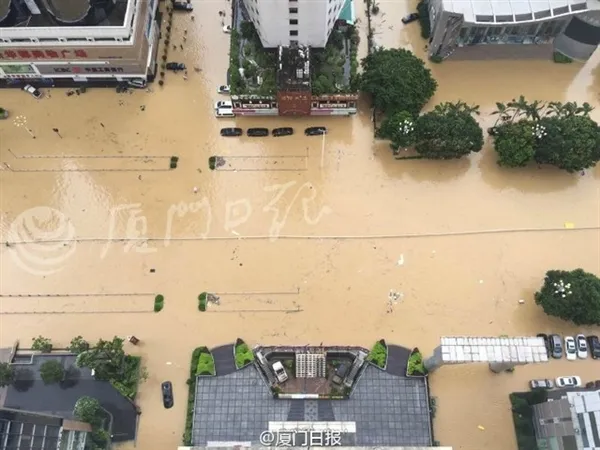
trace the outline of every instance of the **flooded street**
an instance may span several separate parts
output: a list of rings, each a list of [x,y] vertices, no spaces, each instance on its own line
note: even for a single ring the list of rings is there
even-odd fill
[[[215,120],[211,105],[220,97],[215,88],[226,81],[228,43],[217,11],[230,8],[226,1],[199,3],[193,22],[189,15],[175,15],[169,59],[202,69],[184,74],[167,73],[165,87],[119,95],[112,90],[91,89],[84,95],[67,97],[62,89],[51,89],[49,98],[38,101],[18,90],[2,90],[0,105],[27,122],[18,128],[12,120],[0,121],[0,162],[9,164],[0,171],[1,241],[29,240],[24,225],[16,239],[14,221],[30,208],[51,207],[63,213],[72,227],[51,220],[37,224],[48,231],[48,239],[79,239],[65,244],[1,246],[1,294],[116,294],[107,297],[1,298],[0,345],[7,348],[18,338],[25,348],[36,335],[50,337],[59,348],[79,334],[90,341],[133,334],[141,339],[140,345],[127,350],[143,356],[149,375],[138,396],[142,412],[137,447],[144,450],[176,449],[183,432],[191,351],[196,347],[232,343],[238,336],[253,344],[351,344],[369,347],[378,338],[430,353],[443,335],[534,335],[543,331],[570,334],[600,331],[575,327],[547,317],[532,299],[547,270],[580,268],[600,273],[600,168],[571,176],[551,168],[499,169],[488,141],[482,153],[460,161],[395,161],[386,143],[375,141],[367,101],[355,118],[270,118]],[[435,422],[435,440],[459,450],[504,450],[515,447],[508,393],[526,389],[529,378],[579,375],[586,381],[598,378],[599,362],[588,360],[516,368],[513,374],[493,375],[485,365],[444,367],[431,376],[431,388],[439,406]],[[530,99],[585,102],[598,106],[598,53],[585,66],[541,61],[450,61],[431,67],[440,87],[432,103],[461,100],[481,105],[483,127],[494,122],[494,103],[523,95]],[[393,2],[381,4],[379,45],[412,47],[418,54],[425,48],[416,23],[400,30],[399,18],[407,12]],[[219,128],[236,125],[243,128],[293,126],[297,134],[283,138],[221,138]],[[219,293],[222,305],[199,313],[196,298],[203,291]],[[159,384],[167,379],[174,383],[175,408],[163,409]],[[304,137],[302,129],[321,124],[329,128],[327,137]],[[208,157],[224,156],[230,171],[209,171]],[[389,289],[403,292],[404,298],[387,314]],[[152,313],[153,296],[165,295],[164,311]],[[179,156],[178,169],[169,170],[169,157]],[[364,3],[355,4],[364,29]],[[50,254],[54,265],[43,264]],[[186,28],[188,40],[180,50]],[[600,121],[600,109],[591,114]]]

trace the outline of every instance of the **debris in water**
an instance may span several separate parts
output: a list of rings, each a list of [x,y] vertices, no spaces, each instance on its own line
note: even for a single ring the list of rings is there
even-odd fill
[[[482,284],[483,284],[483,280],[479,280],[479,283]]]
[[[234,235],[239,236],[240,234],[234,230],[231,231]]]
[[[153,268],[151,268],[150,271],[150,273],[155,273],[155,269]]]
[[[141,105],[140,108],[141,111],[145,111],[145,107],[146,109],[145,105]]]
[[[525,300],[523,299],[519,299],[518,303],[520,304],[524,304],[525,302]]]
[[[391,289],[388,295],[388,304],[387,311],[385,312],[389,313],[393,312],[393,309],[394,305],[403,299],[404,295],[403,293],[395,291],[396,290]]]
[[[397,264],[399,265],[397,266],[401,266],[404,265],[404,256],[405,255],[401,254],[399,259],[398,260]]]
[[[486,428],[481,425],[478,425],[477,429],[478,428],[480,430],[484,431],[485,429]]]
[[[193,190],[194,193],[197,193],[198,192],[198,188],[196,187],[194,187]]]

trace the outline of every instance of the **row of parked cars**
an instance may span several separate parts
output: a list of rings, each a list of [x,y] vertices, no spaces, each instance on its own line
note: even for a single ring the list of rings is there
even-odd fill
[[[224,137],[238,137],[243,135],[243,129],[235,127],[230,127],[220,129],[220,135]],[[249,128],[246,133],[248,137],[264,137],[269,135],[269,128]],[[294,134],[294,129],[290,127],[282,127],[280,128],[276,128],[271,131],[272,136],[277,137],[288,136]],[[322,135],[327,134],[327,127],[310,127],[305,129],[304,134],[308,136]]]
[[[600,359],[600,341],[598,337],[594,335],[586,336],[579,334],[575,337],[569,336],[565,336],[563,340],[559,334],[539,334],[536,336],[544,339],[549,356],[556,359],[560,359],[565,354],[567,360],[585,359],[589,356],[594,359]]]

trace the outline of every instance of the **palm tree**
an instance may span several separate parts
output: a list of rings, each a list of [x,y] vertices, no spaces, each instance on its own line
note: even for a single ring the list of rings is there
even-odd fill
[[[563,107],[561,112],[562,114],[561,115],[565,117],[569,117],[577,115],[579,111],[578,112],[579,108],[576,102],[568,102],[563,105]]]
[[[589,103],[585,102],[579,109],[578,107],[579,113],[586,117],[588,117],[591,111],[595,110],[594,109]]]
[[[549,102],[547,106],[546,116],[553,114],[556,116],[561,116],[563,112],[564,105],[560,102]]]
[[[496,110],[491,114],[494,115],[498,115],[498,116],[492,128],[496,127],[498,123],[498,121],[502,121],[503,122],[507,121],[510,117],[509,113],[511,109],[505,104],[504,103],[496,102]]]
[[[534,101],[534,102],[525,106],[524,113],[526,117],[527,118],[536,121],[540,119],[540,112],[545,108],[545,104],[537,100]]]
[[[511,124],[514,120],[514,119],[522,115],[524,110],[528,107],[528,103],[523,95],[521,95],[518,100],[512,99],[512,101],[508,103],[508,106],[514,110],[514,113],[511,119]]]

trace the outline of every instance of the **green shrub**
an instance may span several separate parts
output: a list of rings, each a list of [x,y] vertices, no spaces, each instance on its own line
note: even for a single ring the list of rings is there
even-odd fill
[[[32,338],[33,343],[32,344],[32,349],[44,353],[50,353],[52,350],[53,346],[50,339],[43,337],[41,335],[35,338]]]
[[[427,372],[424,366],[422,356],[418,348],[415,348],[411,353],[408,360],[407,371],[407,376],[424,376]]]
[[[215,375],[215,371],[214,360],[212,354],[210,354],[209,350],[205,348],[203,352],[199,355],[196,372],[196,375]]]
[[[216,156],[210,156],[208,160],[209,169],[211,170],[215,170],[216,166]]]
[[[141,358],[136,356],[127,355],[125,356],[124,365],[121,376],[110,380],[111,385],[116,389],[124,396],[133,401],[136,397],[140,380],[141,368]]]
[[[164,296],[159,294],[155,297],[154,306],[154,312],[159,312],[163,309],[164,305]]]
[[[201,311],[206,311],[207,301],[207,294],[205,291],[198,296],[198,301],[199,301],[198,305],[198,309]]]
[[[55,360],[49,360],[40,365],[40,375],[42,379],[45,384],[50,384],[57,383],[63,380],[65,375],[65,371],[62,365],[59,361]]]
[[[173,169],[177,168],[179,158],[176,156],[172,156],[170,159],[170,169]]]
[[[443,58],[441,56],[437,55],[434,55],[430,57],[430,61],[434,63],[438,64],[442,62],[443,62]]]
[[[94,426],[98,424],[99,419],[99,415],[101,411],[100,405],[97,399],[87,396],[83,396],[78,399],[75,404],[73,413],[76,419],[90,424]]]
[[[206,347],[198,347],[192,352],[189,377],[187,381],[188,387],[188,401],[186,415],[186,420],[184,433],[182,437],[182,442],[184,446],[191,446],[192,428],[193,422],[195,398],[196,384],[196,372],[200,356],[203,352],[207,351]]]
[[[77,336],[72,339],[68,348],[69,351],[73,353],[78,355],[88,350],[89,350],[90,346],[88,342],[81,337],[83,336]]]
[[[555,63],[563,64],[572,63],[573,61],[571,58],[559,52],[555,51],[553,54],[553,59]]]
[[[242,339],[238,339],[235,346],[235,357],[236,367],[239,369],[245,366],[250,363],[254,360],[254,355],[246,343]]]
[[[430,39],[431,29],[430,19],[429,15],[428,2],[427,0],[421,0],[417,6],[417,11],[419,15],[419,21],[421,29],[421,35],[423,39]]]
[[[370,361],[376,365],[381,368],[385,368],[387,360],[387,347],[383,339],[376,342],[368,356],[366,360]]]

